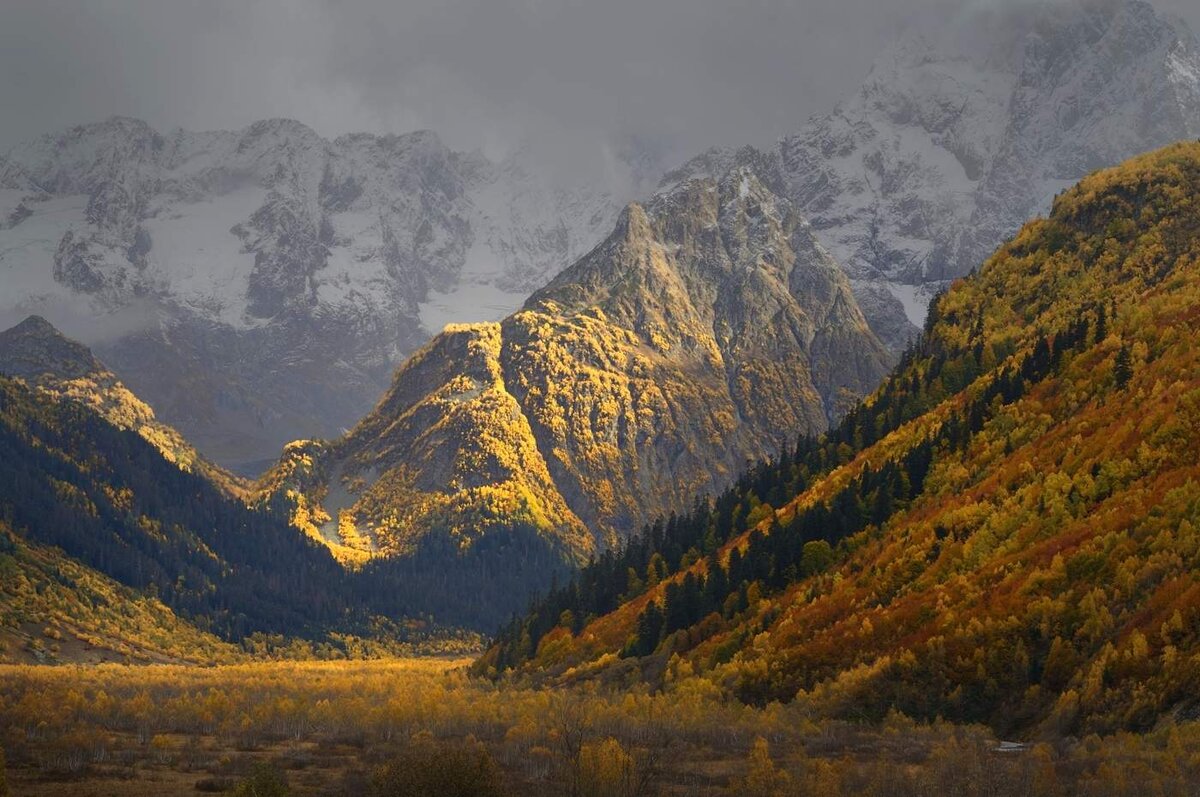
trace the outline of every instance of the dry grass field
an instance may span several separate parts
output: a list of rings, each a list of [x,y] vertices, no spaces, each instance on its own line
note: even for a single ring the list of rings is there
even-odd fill
[[[221,792],[244,795],[490,795],[802,795],[1095,795],[1194,794],[1200,781],[1200,726],[1169,723],[1154,733],[1003,747],[986,729],[942,724],[920,725],[895,715],[879,726],[815,721],[798,704],[752,708],[711,692],[706,681],[683,679],[656,693],[594,686],[543,688],[531,684],[470,678],[464,660],[433,658],[346,662],[279,662],[203,667],[173,665],[7,666],[0,668],[0,741],[7,755],[7,785],[13,795],[161,795]]]

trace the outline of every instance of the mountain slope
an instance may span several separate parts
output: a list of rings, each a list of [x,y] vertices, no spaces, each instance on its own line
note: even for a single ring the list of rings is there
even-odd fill
[[[769,456],[796,433],[820,431],[874,385],[887,367],[889,356],[867,326],[839,269],[817,244],[805,222],[768,186],[779,179],[747,153],[718,179],[708,176],[685,180],[646,204],[627,207],[612,235],[501,323],[450,327],[402,367],[380,404],[346,436],[330,443],[295,443],[261,483],[267,500],[291,499],[299,525],[315,536],[389,555],[411,554],[428,540],[451,539],[461,553],[489,536],[502,540],[514,525],[534,532],[563,561],[577,563],[627,537],[658,512],[684,509],[694,494],[722,489],[747,461]],[[525,596],[511,594],[500,599],[507,608],[520,608]]]
[[[990,722],[1004,733],[1145,728],[1166,712],[1192,712],[1199,638],[1192,632],[1197,607],[1196,528],[1200,527],[1200,387],[1196,337],[1200,315],[1200,144],[1179,144],[1094,175],[1059,197],[1049,218],[1029,224],[974,274],[936,301],[923,339],[877,392],[823,441],[803,443],[783,459],[749,474],[723,497],[586,569],[573,586],[557,591],[502,635],[479,669],[517,666],[580,677],[702,678],[749,701],[801,700],[824,715],[881,716],[892,707],[918,717]]]
[[[517,308],[527,294],[601,238],[620,207],[607,189],[556,183],[532,166],[527,152],[496,164],[477,154],[453,152],[429,131],[399,136],[345,135],[330,142],[294,120],[264,120],[239,131],[158,133],[140,120],[116,118],[19,145],[0,160],[0,272],[7,287],[0,314],[38,312],[85,332],[105,362],[213,459],[250,468],[298,435],[335,435],[371,408],[398,361],[451,321],[496,319]]]
[[[157,420],[152,409],[131,392],[81,344],[67,338],[40,316],[31,316],[19,324],[0,333],[0,373],[23,381],[39,390],[57,398],[77,401],[89,407],[118,428],[133,430],[157,448],[164,458],[186,471],[195,471],[232,496],[245,496],[247,484],[200,456],[178,431]]]
[[[325,550],[301,538],[286,524],[266,514],[250,510],[200,475],[180,469],[141,435],[113,425],[82,402],[61,399],[7,377],[0,377],[0,520],[31,546],[56,546],[68,556],[126,586],[158,597],[173,611],[201,629],[234,641],[256,632],[316,638],[332,630],[354,628],[363,605],[351,591],[345,573]]]
[[[208,663],[237,660],[242,654],[236,646],[183,620],[160,601],[121,584],[64,555],[60,549],[39,545],[13,533],[0,521],[0,663],[82,662],[185,662]]]
[[[1200,47],[1184,23],[1160,14],[1143,0],[1070,0],[1009,5],[969,4],[959,14],[920,20],[878,58],[861,89],[832,112],[784,139],[780,149],[788,196],[811,221],[819,239],[846,269],[875,328],[889,343],[902,342],[898,300],[918,325],[929,295],[911,288],[968,274],[1029,217],[1047,211],[1052,197],[1088,173],[1168,142],[1200,136]]]

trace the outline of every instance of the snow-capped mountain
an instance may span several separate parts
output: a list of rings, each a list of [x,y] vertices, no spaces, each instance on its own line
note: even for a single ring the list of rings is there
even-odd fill
[[[616,158],[624,194],[603,184],[567,185],[541,175],[530,152],[499,161],[451,150],[431,132],[386,136],[354,134],[327,141],[297,121],[267,120],[237,132],[157,132],[139,121],[119,118],[19,145],[0,161],[0,323],[39,313],[90,345],[127,384],[218,462],[231,465],[270,458],[288,439],[333,436],[369,411],[403,358],[450,322],[499,320],[608,234],[624,201],[642,195],[659,173],[659,161],[638,150]],[[878,59],[861,89],[826,117],[815,119],[767,153],[747,150],[708,152],[663,178],[662,193],[697,175],[718,178],[734,160],[754,160],[756,171],[810,223],[818,239],[851,278],[858,306],[894,355],[921,324],[928,299],[946,280],[969,272],[1028,217],[1046,210],[1053,195],[1089,172],[1173,140],[1200,136],[1200,47],[1186,27],[1139,0],[1032,0],[1015,6],[973,3],[948,20],[920,20]]]
[[[297,121],[265,120],[240,131],[159,133],[137,119],[116,118],[17,146],[0,163],[0,316],[39,312],[69,328],[84,316],[92,345],[125,380],[208,453],[230,465],[268,457],[297,435],[331,436],[369,410],[400,360],[449,322],[499,319],[607,233],[625,197],[598,185],[562,186],[540,175],[523,152],[497,164],[476,153],[455,153],[429,131],[397,136],[345,135],[329,142]],[[630,186],[646,175],[628,174]]]
[[[826,117],[816,119],[780,144],[788,196],[811,221],[820,240],[854,280],[856,294],[877,333],[895,347],[910,333],[899,310],[919,325],[929,294],[944,281],[968,273],[1031,216],[1046,212],[1054,195],[1092,171],[1172,141],[1200,136],[1200,47],[1184,23],[1160,14],[1143,0],[1068,0],[1011,4],[969,4],[965,11],[944,21],[922,20],[879,57],[861,89]]]

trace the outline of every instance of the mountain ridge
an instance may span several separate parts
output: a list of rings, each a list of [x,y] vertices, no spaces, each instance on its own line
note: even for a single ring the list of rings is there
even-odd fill
[[[553,593],[502,633],[499,642],[477,665],[479,672],[513,667],[548,677],[665,680],[693,677],[745,701],[800,700],[818,714],[881,717],[892,709],[919,718],[987,722],[1007,734],[1145,728],[1164,713],[1193,710],[1187,688],[1196,637],[1186,629],[1194,610],[1194,530],[1200,505],[1193,453],[1200,428],[1194,351],[1200,235],[1194,201],[1200,181],[1200,144],[1177,144],[1091,176],[1058,198],[1050,218],[1029,223],[975,274],[956,283],[932,308],[925,336],[879,390],[824,440],[807,442],[739,480],[736,489],[588,567],[574,583]]]
[[[877,59],[861,89],[831,112],[783,139],[778,150],[789,197],[812,222],[820,240],[848,272],[864,305],[872,308],[876,328],[898,351],[905,341],[885,325],[898,325],[896,301],[909,303],[908,314],[917,325],[932,290],[913,296],[910,286],[939,286],[976,268],[1029,218],[1049,210],[1052,197],[1090,172],[1176,140],[1200,137],[1200,46],[1186,25],[1141,0],[1098,3],[1071,1],[1063,3],[1029,3],[1017,8],[972,7],[944,18],[926,20],[901,36]]]
[[[41,312],[91,343],[103,360],[214,460],[253,474],[292,437],[334,437],[370,411],[396,367],[449,321],[498,321],[605,236],[627,198],[652,198],[663,166],[650,147],[620,148],[613,166],[626,178],[607,186],[565,184],[538,171],[536,153],[523,149],[502,162],[451,150],[429,131],[400,135],[347,134],[328,141],[294,120],[262,120],[239,131],[157,132],[138,120],[117,118],[20,145],[0,159],[0,272],[12,289],[9,314]],[[822,245],[850,276],[857,304],[894,356],[916,335],[930,298],[950,279],[967,273],[1030,216],[1048,210],[1051,197],[1090,171],[1166,142],[1200,135],[1200,49],[1188,29],[1138,0],[1103,3],[1071,1],[1023,5],[1016,11],[977,6],[917,23],[878,57],[860,90],[765,151],[728,148],[701,154],[662,178],[656,193],[669,194],[677,181],[742,160],[808,219]]]
[[[150,443],[169,461],[185,471],[195,471],[231,497],[243,498],[248,495],[249,484],[206,459],[176,430],[158,420],[152,408],[135,395],[82,344],[67,337],[41,316],[32,315],[15,326],[0,332],[0,373],[17,379],[50,396],[80,403],[96,412],[118,428],[132,430]]]
[[[344,437],[332,443],[299,443],[259,484],[262,501],[290,500],[298,525],[336,545],[366,538],[374,553],[409,553],[415,540],[446,536],[466,548],[491,535],[503,539],[510,524],[527,527],[574,565],[625,540],[662,505],[683,509],[694,494],[720,489],[749,461],[769,456],[795,434],[823,429],[875,383],[890,355],[870,331],[840,270],[818,245],[803,220],[743,163],[719,179],[689,179],[649,204],[627,206],[611,236],[500,323],[451,326],[401,368],[377,408]]]
[[[477,153],[455,153],[429,130],[400,135],[347,134],[328,141],[294,119],[263,120],[238,131],[160,133],[140,120],[117,117],[16,146],[0,162],[0,268],[14,289],[3,311],[23,316],[35,311],[98,331],[95,349],[129,384],[222,463],[262,458],[299,434],[334,434],[369,410],[399,361],[450,320],[498,318],[518,306],[526,294],[600,237],[618,209],[610,188],[560,183],[540,173],[523,152],[496,164]],[[285,409],[271,399],[284,392],[301,397]],[[654,167],[651,159],[629,171],[631,183],[644,178],[631,170]]]

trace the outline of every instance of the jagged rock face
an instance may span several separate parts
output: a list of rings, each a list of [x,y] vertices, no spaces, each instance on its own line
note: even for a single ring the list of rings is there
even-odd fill
[[[877,332],[894,347],[905,339],[899,304],[878,290],[886,287],[907,305],[909,319],[920,324],[928,291],[914,297],[909,285],[938,284],[971,271],[1028,218],[1047,211],[1054,195],[1090,172],[1163,144],[1200,135],[1200,48],[1183,23],[1161,16],[1142,0],[1029,3],[1006,9],[979,3],[944,23],[920,24],[878,59],[860,91],[827,117],[817,119],[780,144],[787,194],[813,225],[820,240],[848,272]]]
[[[123,378],[201,446],[222,461],[237,463],[272,456],[285,441],[304,435],[334,436],[370,409],[399,361],[450,320],[500,318],[605,234],[620,208],[607,190],[558,186],[537,175],[519,156],[499,164],[450,150],[431,132],[396,136],[348,135],[329,142],[298,122],[268,119],[240,131],[158,133],[140,121],[118,118],[19,146],[0,161],[0,274],[7,287],[0,311],[96,317],[95,327],[120,326],[123,334],[98,336],[98,352]]]
[[[801,432],[818,432],[878,382],[891,360],[857,308],[848,281],[789,203],[770,189],[771,173],[758,174],[766,160],[749,150],[736,154],[720,176],[684,176],[645,205],[629,205],[608,239],[528,299],[523,309],[498,323],[450,328],[405,364],[377,408],[345,437],[330,444],[297,444],[262,484],[265,494],[292,494],[306,522],[323,519],[325,536],[333,542],[334,518],[353,521],[351,536],[366,536],[382,552],[404,552],[428,533],[447,532],[463,545],[513,520],[539,529],[576,560],[615,543],[658,515],[685,508],[698,495],[725,487],[752,459],[774,454],[787,439]]]
[[[19,379],[36,389],[60,399],[76,401],[88,406],[118,428],[132,430],[156,447],[167,460],[188,471],[195,470],[231,495],[244,495],[246,485],[199,455],[178,431],[157,419],[152,409],[135,395],[83,345],[62,335],[52,324],[38,316],[32,316],[0,334],[0,374]]]

